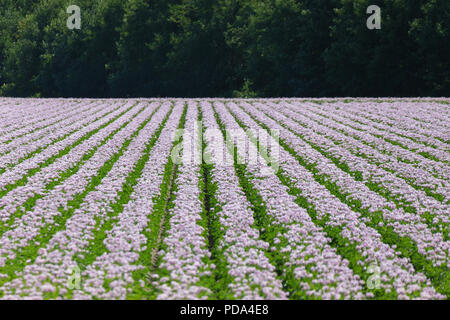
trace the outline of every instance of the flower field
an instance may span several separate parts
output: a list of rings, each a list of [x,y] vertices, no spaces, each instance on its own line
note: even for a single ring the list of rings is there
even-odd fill
[[[0,98],[0,299],[450,299],[450,99],[85,99],[24,99]]]

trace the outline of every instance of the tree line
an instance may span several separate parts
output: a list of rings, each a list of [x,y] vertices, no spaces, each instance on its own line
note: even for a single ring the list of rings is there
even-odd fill
[[[0,0],[0,95],[28,97],[261,97],[382,96],[448,96],[450,92],[450,1],[442,0],[162,0]],[[366,9],[374,3],[381,8],[381,30],[369,30],[366,25],[367,16]],[[66,10],[71,4],[81,7],[81,30],[71,30],[65,25],[69,16]]]

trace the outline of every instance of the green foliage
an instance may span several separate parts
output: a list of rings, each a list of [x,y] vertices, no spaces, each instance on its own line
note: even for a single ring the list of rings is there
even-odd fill
[[[258,94],[251,89],[252,84],[251,81],[247,80],[245,80],[242,89],[239,91],[233,91],[233,97],[238,98],[256,98]]]
[[[382,30],[367,30],[366,25],[368,0],[160,0],[104,0],[98,1],[78,0],[77,4],[81,9],[82,26],[80,30],[70,30],[66,27],[68,0],[3,0],[0,10],[0,95],[12,96],[59,97],[104,97],[181,96],[185,97],[206,96],[229,97],[282,96],[444,96],[450,93],[450,34],[448,25],[450,4],[447,0],[408,1],[402,0],[383,0],[376,3],[382,8]]]

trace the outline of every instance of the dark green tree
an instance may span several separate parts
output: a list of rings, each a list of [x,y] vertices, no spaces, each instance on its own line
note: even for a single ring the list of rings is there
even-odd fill
[[[0,95],[17,96],[67,97],[212,96],[314,96],[444,96],[450,94],[450,49],[449,40],[450,2],[445,0],[408,1],[404,0],[379,0],[376,4],[368,0],[101,0],[77,0],[76,4],[81,8],[81,30],[69,30],[66,25],[68,14],[65,8],[74,3],[70,0],[0,0]],[[366,27],[367,7],[373,4],[381,6],[382,30],[370,30]]]

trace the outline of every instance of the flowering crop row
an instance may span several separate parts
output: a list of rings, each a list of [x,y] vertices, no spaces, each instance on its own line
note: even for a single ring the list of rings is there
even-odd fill
[[[425,137],[429,139],[422,141],[435,143],[437,141],[443,142],[448,141],[448,115],[441,104],[433,102],[429,103],[421,102],[412,104],[406,103],[399,103],[393,108],[388,105],[381,105],[373,104],[369,110],[364,110],[364,105],[360,105],[356,104],[343,112],[349,111],[355,114],[364,115],[367,120],[371,120],[377,123],[385,124],[391,128],[391,130],[404,133],[406,137],[416,138],[420,140],[420,137]],[[390,111],[386,113],[386,107]],[[396,115],[390,115],[393,111]],[[443,113],[447,117],[442,117]]]
[[[353,127],[362,130],[368,130],[371,136],[379,137],[392,144],[400,146],[405,149],[413,150],[423,154],[429,150],[431,154],[435,153],[436,157],[441,156],[448,159],[448,155],[444,154],[446,149],[448,152],[448,144],[430,136],[432,132],[421,129],[424,124],[416,121],[410,121],[410,119],[402,119],[402,123],[404,122],[409,123],[408,130],[398,128],[399,119],[397,122],[381,117],[372,117],[352,107],[352,105],[347,108],[342,109],[341,113],[337,114],[330,114],[326,112],[327,106],[317,106],[321,110],[328,116],[333,116],[333,119],[344,122],[349,127]],[[425,112],[430,112],[425,110],[421,112],[418,109],[415,116],[423,118]],[[445,135],[445,128],[439,128],[435,131],[440,131],[440,135]],[[339,105],[333,107],[338,110],[341,110]],[[411,128],[418,128],[416,134]]]
[[[441,99],[190,99],[18,99],[0,98],[0,299],[445,299],[450,297],[450,275],[449,114],[448,101]]]
[[[309,146],[336,164],[337,166],[350,174],[358,181],[364,182],[369,189],[378,193],[388,200],[394,202],[397,207],[408,213],[421,216],[423,220],[427,220],[434,225],[433,228],[443,232],[439,235],[435,237],[448,238],[448,231],[449,221],[447,204],[442,203],[431,197],[427,196],[425,192],[420,190],[415,189],[393,174],[371,163],[362,157],[355,156],[347,149],[340,144],[336,144],[322,134],[317,134],[321,128],[316,127],[312,130],[304,127],[297,122],[284,115],[281,112],[272,114],[291,132],[295,133],[300,139],[301,143]],[[444,245],[444,251],[449,245]],[[266,106],[261,107],[267,110]]]
[[[411,293],[416,284],[424,281],[423,276],[411,274],[411,265],[405,264],[405,260],[398,257],[398,253],[381,241],[381,237],[375,229],[365,223],[365,219],[358,212],[352,211],[349,205],[340,198],[339,189],[341,185],[327,186],[322,182],[329,176],[333,179],[338,179],[346,175],[339,175],[339,170],[334,175],[332,163],[328,162],[326,158],[314,154],[314,150],[304,148],[300,151],[301,146],[295,150],[306,159],[314,159],[316,165],[308,166],[305,162],[303,167],[294,164],[303,163],[282,149],[280,157],[282,170],[286,171],[287,180],[292,186],[292,191],[300,190],[305,206],[312,205],[314,209],[312,213],[316,218],[318,224],[323,224],[329,235],[336,238],[340,242],[348,242],[348,248],[354,246],[354,252],[347,251],[347,257],[353,265],[353,269],[363,277],[367,276],[358,266],[368,270],[371,264],[378,264],[383,275],[381,285],[385,292],[378,292],[382,297],[385,293],[388,297],[392,291],[403,297],[407,293]],[[342,186],[348,185],[348,181],[342,180]],[[359,192],[354,186],[350,186],[354,192]],[[297,141],[291,141],[291,146],[296,145]],[[428,288],[425,288],[425,295],[429,294]],[[396,277],[402,273],[401,279]],[[281,141],[285,138],[282,133]],[[241,117],[246,117],[242,112]]]
[[[86,121],[89,116],[95,116],[100,117],[105,115],[109,111],[105,109],[105,105],[100,105],[95,108],[91,106],[86,109],[82,108],[72,115],[72,113],[67,119],[46,125],[44,130],[37,129],[29,133],[12,138],[10,141],[3,144],[1,159],[2,166],[1,170],[4,172],[6,168],[10,168],[40,152],[44,149],[69,135],[76,132],[90,123]]]
[[[324,112],[320,112],[318,117],[315,109],[305,105],[304,109],[308,110],[305,114],[293,106],[294,111],[294,117],[299,116],[300,111],[303,116],[306,116],[320,125],[324,125],[339,132],[326,131],[332,133],[332,138],[337,139],[342,143],[346,143],[346,147],[351,151],[378,163],[387,169],[399,174],[408,179],[412,180],[422,186],[430,188],[437,187],[447,181],[443,178],[448,172],[444,163],[430,159],[433,153],[442,158],[446,163],[450,159],[445,145],[440,146],[443,151],[437,151],[432,148],[430,153],[424,152],[425,146],[415,143],[411,140],[407,139],[402,143],[394,140],[392,136],[383,131],[378,131],[372,127],[359,124],[363,118],[358,116],[351,122],[340,116]],[[437,179],[433,176],[441,177],[441,179]],[[443,193],[445,190],[436,190]],[[285,104],[288,108],[289,109],[290,104]],[[431,177],[432,181],[428,181]]]

